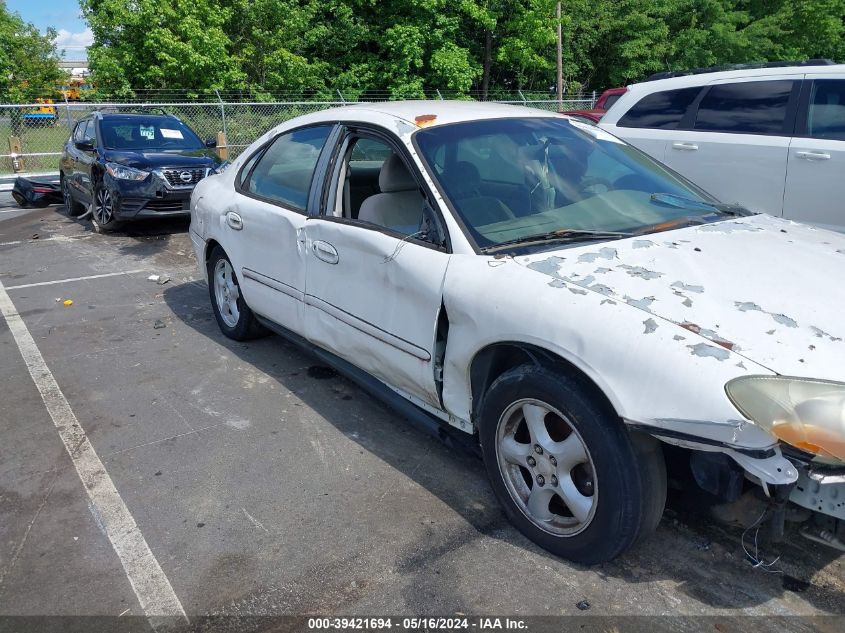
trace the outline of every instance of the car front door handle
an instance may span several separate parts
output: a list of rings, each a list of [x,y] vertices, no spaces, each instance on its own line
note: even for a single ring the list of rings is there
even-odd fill
[[[676,150],[683,151],[698,151],[698,145],[694,143],[677,142],[672,144],[672,148]]]
[[[226,220],[228,225],[234,230],[243,230],[243,221],[240,215],[233,211],[229,211],[226,215]]]
[[[832,156],[826,152],[804,151],[797,151],[795,155],[798,158],[808,160],[829,160]]]
[[[316,257],[321,260],[330,264],[337,264],[339,261],[339,256],[337,250],[330,244],[321,240],[315,240],[312,244],[312,249]]]

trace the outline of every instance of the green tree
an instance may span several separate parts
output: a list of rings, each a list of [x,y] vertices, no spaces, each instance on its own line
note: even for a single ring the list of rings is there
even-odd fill
[[[156,89],[186,89],[192,91],[208,90],[242,82],[246,79],[231,53],[231,39],[224,28],[231,17],[231,8],[215,0],[80,0],[83,13],[93,32],[94,41],[88,50],[89,62],[99,90],[113,96],[131,96],[133,88]]]
[[[59,57],[55,45],[56,32],[51,29],[43,36],[32,24],[24,22],[19,15],[8,11],[4,3],[0,3],[0,102],[11,103],[30,103],[39,98],[52,98],[57,95],[58,87],[65,75],[58,66]]]

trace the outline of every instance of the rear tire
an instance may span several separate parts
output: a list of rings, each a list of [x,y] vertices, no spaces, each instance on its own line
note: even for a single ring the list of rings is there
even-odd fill
[[[269,334],[268,330],[257,321],[254,314],[246,303],[241,293],[238,279],[230,260],[223,249],[219,246],[215,246],[210,255],[207,264],[208,284],[211,303],[218,325],[225,336],[237,341],[244,341],[260,337]]]
[[[63,175],[61,178],[61,187],[65,209],[69,217],[76,217],[82,214],[84,210],[84,206],[74,200],[73,195],[67,180]]]
[[[587,565],[605,562],[618,556],[655,528],[662,514],[666,496],[666,478],[665,465],[658,440],[630,433],[612,410],[595,398],[591,390],[572,377],[543,367],[525,365],[508,371],[494,381],[485,395],[480,412],[480,438],[485,463],[493,488],[509,519],[528,539],[559,556]]]

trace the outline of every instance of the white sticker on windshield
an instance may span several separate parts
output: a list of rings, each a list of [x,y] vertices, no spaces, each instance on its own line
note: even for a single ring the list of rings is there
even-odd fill
[[[161,133],[163,138],[174,139],[183,139],[182,133],[180,130],[172,129],[161,128]]]
[[[151,126],[147,127],[142,125],[140,128],[140,136],[147,139],[154,140],[155,136],[155,127]]]

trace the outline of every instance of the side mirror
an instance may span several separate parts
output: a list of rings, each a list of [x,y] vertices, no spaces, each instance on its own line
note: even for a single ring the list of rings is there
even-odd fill
[[[77,141],[74,146],[81,151],[89,152],[94,151],[94,146],[92,142],[88,141]]]
[[[438,214],[433,210],[428,201],[423,203],[423,210],[419,232],[419,239],[426,241],[441,247],[446,247],[445,231],[442,226]]]
[[[208,148],[213,148],[217,147],[217,142],[216,138],[212,137],[208,137],[205,141],[205,146]]]

